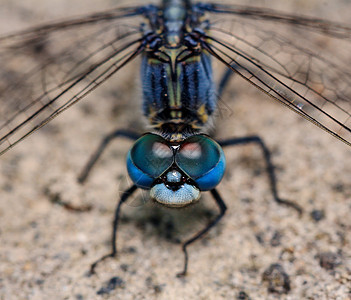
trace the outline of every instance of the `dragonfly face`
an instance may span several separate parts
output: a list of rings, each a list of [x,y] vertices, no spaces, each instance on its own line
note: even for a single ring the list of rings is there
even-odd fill
[[[152,198],[158,202],[167,206],[176,207],[185,206],[195,202],[200,198],[200,191],[207,191],[213,189],[221,180],[224,174],[225,168],[225,157],[222,149],[215,141],[205,135],[195,135],[178,142],[170,142],[161,136],[156,134],[148,133],[137,140],[129,152],[127,158],[127,164],[128,172],[135,185],[143,189],[148,189]]]

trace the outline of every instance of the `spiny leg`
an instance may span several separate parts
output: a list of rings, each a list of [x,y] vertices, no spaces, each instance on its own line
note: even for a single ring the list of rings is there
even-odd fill
[[[301,215],[303,211],[301,207],[295,203],[291,201],[282,199],[278,196],[277,186],[277,182],[276,178],[273,164],[271,158],[271,154],[267,147],[261,138],[257,136],[247,136],[249,137],[238,138],[234,138],[221,141],[217,142],[223,147],[239,145],[251,143],[257,144],[261,149],[263,153],[265,159],[267,172],[269,178],[271,191],[273,195],[275,201],[280,204],[286,205],[294,209]]]
[[[122,204],[137,190],[137,186],[136,185],[132,185],[132,186],[125,191],[124,191],[116,208],[113,222],[112,241],[112,252],[106,255],[105,255],[93,263],[90,268],[90,274],[95,274],[95,269],[98,264],[106,259],[111,257],[115,257],[117,254],[116,239],[117,241],[117,230],[120,212]]]
[[[271,191],[275,200],[277,203],[289,206],[293,208],[301,215],[302,213],[302,208],[292,201],[286,200],[281,199],[278,195],[277,186],[277,182],[276,178],[273,164],[271,158],[271,154],[267,147],[261,138],[257,136],[247,136],[249,137],[237,138],[233,138],[222,141],[219,141],[219,143],[222,147],[240,145],[244,144],[253,143],[257,144],[261,149],[263,153],[266,163],[266,168],[268,173],[270,184]],[[221,97],[226,87],[227,87],[231,77],[235,75],[235,74],[232,70],[228,68],[224,72],[218,86],[218,93],[219,97]],[[236,69],[241,69],[235,63],[231,65]]]
[[[91,156],[89,160],[83,169],[78,178],[78,182],[80,183],[84,183],[89,175],[93,167],[102,154],[103,152],[110,143],[112,141],[116,138],[121,137],[127,138],[133,140],[139,139],[140,135],[140,134],[127,130],[120,129],[111,133],[104,137],[99,146],[96,150]]]
[[[220,214],[203,229],[194,236],[188,240],[184,242],[182,246],[182,250],[184,254],[184,266],[183,271],[177,274],[177,277],[181,277],[185,276],[187,271],[188,265],[188,259],[187,246],[188,246],[200,238],[219,222],[219,220],[223,217],[225,213],[227,208],[219,193],[218,193],[216,189],[214,189],[210,191],[216,202],[220,210]]]

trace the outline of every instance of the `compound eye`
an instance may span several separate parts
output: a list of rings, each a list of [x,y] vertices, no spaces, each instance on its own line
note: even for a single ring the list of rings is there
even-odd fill
[[[201,159],[201,157],[203,153],[201,145],[197,142],[185,142],[187,143],[183,144],[179,152],[179,154],[182,158],[194,161],[197,160]]]
[[[153,134],[146,134],[137,140],[130,151],[129,157],[131,161],[131,163],[141,171],[146,174],[153,178],[157,178],[172,165],[173,161],[173,152],[164,139],[160,136]]]
[[[199,135],[188,138],[182,145],[176,156],[176,162],[179,167],[188,175],[193,179],[199,178],[212,169],[218,164],[222,152],[220,146],[213,140],[206,136]]]
[[[189,138],[184,142],[176,155],[175,161],[176,161],[178,167],[197,183],[198,187],[203,191],[212,189],[220,182],[224,174],[225,168],[225,159],[223,151],[220,146],[220,145],[210,138],[204,135],[198,135]]]
[[[165,144],[161,142],[156,142],[152,144],[152,148],[151,153],[153,156],[154,157],[158,159],[168,159],[173,157],[173,152],[168,145]]]

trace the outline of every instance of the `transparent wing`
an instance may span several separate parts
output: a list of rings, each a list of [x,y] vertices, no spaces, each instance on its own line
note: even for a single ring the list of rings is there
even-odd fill
[[[140,53],[141,49],[141,34],[139,29],[142,7],[135,7],[104,12],[71,20],[48,24],[10,35],[0,37],[0,155],[27,136],[47,123],[69,107],[81,99],[97,87]]]
[[[204,4],[205,9],[210,12],[210,32],[205,40],[208,51],[214,56],[256,87],[278,101],[324,130],[351,146],[351,68],[349,63],[351,56],[351,27],[341,24],[324,21],[316,19],[285,14],[273,11],[240,6],[227,6],[212,4]]]

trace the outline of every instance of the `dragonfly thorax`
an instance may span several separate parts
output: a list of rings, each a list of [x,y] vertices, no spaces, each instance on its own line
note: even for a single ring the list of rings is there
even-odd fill
[[[201,47],[201,43],[199,37],[199,33],[194,31],[193,33],[184,35],[183,45],[177,48],[170,48],[165,44],[159,46],[159,42],[155,42],[157,38],[152,39],[151,44],[157,45],[155,48],[149,47],[149,50],[145,52],[142,59],[141,70],[143,97],[143,106],[144,114],[149,120],[151,126],[155,128],[160,128],[167,124],[173,124],[177,127],[191,126],[195,130],[204,127],[215,110],[216,106],[216,97],[213,79],[211,59],[208,53]]]

